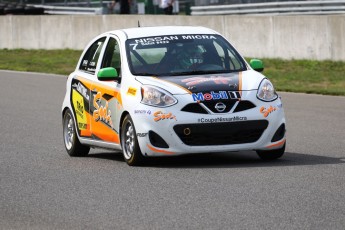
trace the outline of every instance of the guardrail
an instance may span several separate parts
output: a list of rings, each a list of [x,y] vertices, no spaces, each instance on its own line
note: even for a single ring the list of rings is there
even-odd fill
[[[345,0],[334,0],[324,1],[318,0],[320,1],[301,1],[279,2],[262,3],[244,4],[224,5],[202,6],[195,6],[191,7],[191,15],[219,15],[242,14],[284,14],[282,15],[291,14],[345,14]]]
[[[73,14],[80,15],[88,15],[103,14],[103,7],[81,7],[61,6],[41,5],[28,5],[38,8],[43,8],[44,10],[44,14],[64,15],[69,15]]]

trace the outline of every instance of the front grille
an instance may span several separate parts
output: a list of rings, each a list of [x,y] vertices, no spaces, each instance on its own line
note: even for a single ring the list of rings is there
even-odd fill
[[[214,113],[226,113],[230,112],[233,107],[237,101],[238,100],[217,100],[213,101],[205,101],[198,103],[191,103],[182,108],[181,111],[195,113],[204,114],[208,114],[208,112],[199,104],[203,104]],[[257,107],[250,101],[240,100],[233,112],[234,113],[243,111]],[[226,105],[226,109],[222,112],[217,111],[215,107],[218,102],[222,102]]]
[[[238,100],[212,100],[208,101],[204,101],[200,103],[202,103],[209,109],[214,113],[228,113],[232,108],[237,101]],[[221,112],[217,111],[215,107],[217,103],[219,103],[220,102],[227,106],[226,107],[224,111]]]
[[[208,113],[205,109],[201,107],[199,103],[190,103],[192,104],[187,104],[186,106],[181,109],[181,111],[188,112],[197,113],[204,114],[208,114]]]
[[[244,101],[246,100],[242,101],[239,101],[239,102],[234,111],[233,111],[234,113],[243,111],[256,107],[252,102],[248,101]]]
[[[268,121],[264,120],[255,120],[253,121],[248,121],[216,123],[196,124],[182,124],[174,126],[174,131],[179,137],[185,145],[196,146],[219,145],[239,144],[250,143],[256,142],[261,136],[264,131],[268,125]]]

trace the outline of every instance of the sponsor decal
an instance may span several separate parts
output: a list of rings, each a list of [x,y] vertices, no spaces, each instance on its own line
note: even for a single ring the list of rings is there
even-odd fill
[[[247,119],[247,117],[243,117],[236,116],[232,117],[227,117],[223,118],[225,117],[209,118],[199,118],[198,121],[200,123],[216,123],[229,122],[246,121]]]
[[[241,96],[240,92],[236,91],[222,91],[216,92],[212,91],[209,93],[200,93],[202,92],[192,94],[192,97],[194,101],[207,101],[211,100],[228,99],[240,99],[241,97]]]
[[[87,120],[84,105],[84,99],[82,95],[78,93],[79,92],[73,89],[72,92],[72,100],[75,111],[77,122],[78,128],[81,130],[83,130],[87,129]]]
[[[216,39],[216,37],[211,35],[182,35],[182,39],[194,39],[192,40],[199,39]]]
[[[277,105],[277,108],[281,109],[283,107],[282,103],[281,103]]]
[[[177,36],[159,36],[157,37],[149,37],[147,38],[135,39],[136,44],[137,43],[150,43],[166,41],[178,40],[180,38]]]
[[[241,99],[241,92],[237,91],[228,91],[229,94],[231,99]]]
[[[134,110],[134,114],[146,114],[150,115],[152,112],[149,110]]]
[[[87,66],[88,64],[88,60],[83,60],[82,65],[83,66]]]
[[[75,83],[71,86],[75,89],[88,101],[89,101],[89,97],[91,96],[88,95],[88,91],[87,89],[82,83],[78,82],[77,84]]]
[[[161,120],[168,120],[172,119],[176,120],[176,116],[171,113],[172,112],[168,113],[164,113],[161,111],[157,111],[153,114],[154,118],[154,121],[157,122]]]
[[[214,76],[213,76],[209,77],[194,77],[182,80],[183,83],[186,83],[187,86],[192,86],[200,84],[207,82],[213,82],[216,84],[228,84],[232,81],[233,77]]]
[[[94,95],[93,105],[95,109],[93,112],[93,117],[96,122],[98,121],[102,121],[105,124],[113,128],[113,124],[111,118],[111,112],[108,108],[108,101],[105,102],[105,106],[101,105],[102,92],[97,92],[95,96]]]
[[[135,96],[137,91],[137,89],[135,88],[129,87],[127,93],[127,95]]]
[[[138,39],[135,39],[135,42],[138,43],[144,43],[142,44],[149,43],[154,43],[171,41],[182,40],[187,40],[194,39],[192,40],[199,39],[216,39],[216,37],[211,35],[175,35],[171,36],[164,36],[150,37]]]
[[[137,133],[137,137],[146,137],[148,133]]]
[[[277,110],[277,108],[272,106],[268,107],[270,108],[261,107],[260,109],[260,113],[262,113],[264,117],[266,117],[271,113]]]
[[[170,41],[187,40],[191,40],[210,39],[217,39],[215,36],[211,35],[173,35],[169,36],[163,36],[149,37],[137,39],[134,39],[131,44],[129,44],[132,48],[135,51],[138,45],[143,46],[159,44],[164,44],[172,42]]]

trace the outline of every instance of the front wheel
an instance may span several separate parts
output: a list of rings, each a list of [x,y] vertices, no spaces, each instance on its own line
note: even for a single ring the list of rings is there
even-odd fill
[[[283,147],[279,149],[271,150],[260,150],[256,151],[259,157],[263,160],[274,160],[279,158],[282,157],[285,151],[286,142]]]
[[[68,154],[73,157],[84,156],[88,155],[89,152],[91,147],[83,145],[80,143],[76,133],[75,123],[71,113],[70,110],[67,110],[64,115],[63,118],[63,134],[65,147]]]
[[[135,129],[134,124],[130,116],[131,115],[126,115],[122,123],[121,130],[121,142],[123,154],[125,160],[128,165],[133,166],[137,166],[143,164],[144,160],[145,160],[143,155],[142,154],[140,149],[139,146]]]

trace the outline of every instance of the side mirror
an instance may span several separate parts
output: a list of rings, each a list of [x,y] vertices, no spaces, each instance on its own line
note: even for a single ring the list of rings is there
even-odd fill
[[[252,59],[251,58],[250,63],[251,68],[258,72],[262,72],[264,70],[264,66],[262,61],[258,59]]]
[[[103,81],[115,80],[119,77],[116,69],[112,67],[106,67],[108,68],[104,68],[100,69],[97,75],[98,80]]]

